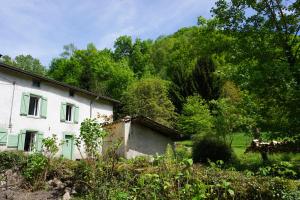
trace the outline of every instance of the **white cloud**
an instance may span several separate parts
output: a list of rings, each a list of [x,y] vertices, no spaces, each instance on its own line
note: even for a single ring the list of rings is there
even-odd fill
[[[78,48],[84,48],[88,42],[94,42],[98,48],[110,47],[111,48],[115,39],[121,35],[132,35],[133,37],[150,38],[154,39],[160,35],[172,33],[182,26],[188,26],[195,25],[198,16],[203,15],[209,18],[209,11],[215,0],[145,0],[108,0],[104,1],[90,0],[25,0],[0,0],[0,53],[15,56],[21,54],[30,54],[34,57],[40,58],[43,64],[48,65],[53,57],[58,56],[62,50],[63,45],[70,43],[74,43]]]

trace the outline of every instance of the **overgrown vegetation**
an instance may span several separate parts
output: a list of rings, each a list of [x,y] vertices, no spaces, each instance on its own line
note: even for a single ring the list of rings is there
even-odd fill
[[[259,199],[299,199],[299,182],[289,179],[299,179],[299,156],[300,112],[299,108],[300,96],[300,37],[299,0],[293,1],[267,0],[262,1],[218,0],[212,10],[213,17],[209,20],[199,17],[197,26],[179,29],[176,33],[153,40],[142,40],[137,38],[134,42],[130,36],[122,36],[116,39],[113,49],[98,49],[92,44],[88,44],[86,49],[78,49],[73,45],[66,45],[61,56],[53,59],[47,71],[38,61],[30,56],[17,56],[14,60],[7,56],[2,56],[1,61],[103,95],[107,95],[124,102],[117,110],[116,117],[142,114],[168,126],[173,126],[192,139],[180,145],[174,157],[169,153],[165,156],[157,156],[152,163],[143,159],[125,161],[116,156],[114,148],[105,156],[99,154],[100,145],[105,133],[96,121],[87,120],[82,124],[80,136],[77,140],[77,145],[85,145],[88,159],[77,162],[54,159],[56,140],[49,138],[43,141],[47,157],[41,154],[26,156],[16,152],[3,152],[0,156],[1,170],[11,168],[21,171],[28,185],[33,186],[50,178],[61,177],[65,180],[72,180],[82,198],[99,199]],[[258,153],[243,154],[253,138],[260,141],[274,139],[285,142],[280,148],[260,152],[263,157],[270,153],[269,159],[262,161]],[[205,166],[192,164],[192,156],[195,162],[205,163]],[[233,160],[232,149],[237,156]],[[194,148],[190,156],[190,147]]]
[[[87,119],[81,125],[81,130],[77,145],[85,141],[84,149],[87,155],[86,159],[79,161],[64,160],[53,156],[57,151],[59,145],[55,136],[43,139],[43,154],[38,152],[28,155],[18,152],[0,152],[0,159],[3,164],[0,170],[12,169],[21,173],[24,178],[23,186],[35,190],[47,187],[47,181],[55,178],[65,182],[65,187],[70,187],[77,191],[76,199],[217,199],[300,199],[300,183],[296,179],[300,177],[300,172],[296,165],[286,161],[257,166],[257,170],[243,166],[239,159],[235,158],[230,147],[223,141],[216,138],[203,137],[194,144],[193,159],[207,164],[205,165],[193,164],[193,160],[186,155],[179,154],[168,145],[165,155],[156,155],[152,161],[146,157],[140,157],[130,160],[119,158],[116,154],[119,144],[114,145],[102,155],[96,150],[100,148],[102,139],[107,134],[95,120]],[[233,146],[238,145],[235,140]]]
[[[173,153],[169,153],[164,156],[158,156],[151,162],[145,158],[138,158],[131,160],[127,160],[119,159],[114,161],[105,159],[102,156],[100,160],[88,161],[70,161],[58,159],[54,159],[50,167],[51,171],[48,175],[46,180],[57,178],[68,183],[70,187],[74,187],[77,192],[76,199],[217,199],[299,199],[299,191],[300,187],[299,182],[285,178],[293,174],[287,171],[286,175],[276,174],[277,177],[270,177],[272,170],[260,168],[260,173],[256,174],[248,172],[238,172],[232,169],[224,169],[223,162],[210,163],[210,166],[204,166],[193,164],[191,159],[178,160],[174,158]],[[18,163],[18,168],[23,169],[23,173],[27,184],[35,184],[39,180],[39,176],[46,166],[35,162],[48,160],[41,155],[36,155],[27,157],[23,155],[27,160],[27,164]],[[10,156],[13,152],[0,153],[0,158],[5,159]],[[46,183],[39,182],[40,186]]]

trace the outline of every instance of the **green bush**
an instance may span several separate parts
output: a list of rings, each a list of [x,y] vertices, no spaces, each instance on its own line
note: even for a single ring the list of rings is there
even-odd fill
[[[296,167],[292,164],[288,162],[284,161],[279,162],[281,163],[276,163],[271,165],[265,166],[263,166],[259,168],[257,173],[260,175],[265,176],[274,176],[288,178],[294,179],[292,178],[297,178],[297,174]]]
[[[23,152],[15,151],[4,151],[0,152],[0,171],[3,171],[9,169],[14,169],[18,170],[23,168],[26,163],[26,159],[27,159],[24,153]]]
[[[234,155],[232,150],[227,144],[220,140],[214,138],[206,137],[198,140],[194,142],[192,152],[192,156],[195,163],[199,162],[202,163],[207,163],[208,161],[212,161],[214,162],[219,160],[223,160],[225,163],[234,160]]]
[[[56,158],[52,160],[48,167],[49,169],[47,177],[47,179],[50,179],[57,178],[63,181],[71,181],[74,179],[75,175],[75,171],[77,168],[79,162],[75,162],[75,161],[62,158]]]
[[[76,189],[79,193],[83,194],[87,193],[90,188],[90,184],[93,180],[94,173],[93,172],[93,168],[91,162],[90,164],[84,160],[82,160],[78,162],[76,167],[74,170],[74,180],[76,188]]]
[[[166,155],[155,156],[154,161],[141,157],[130,160],[121,159],[117,160],[107,160],[100,158],[97,160],[86,160],[76,161],[54,158],[48,172],[48,177],[44,178],[48,163],[46,157],[40,154],[32,154],[27,157],[23,155],[26,161],[23,168],[22,173],[27,183],[34,189],[41,189],[45,182],[56,177],[68,184],[67,186],[71,188],[75,186],[77,193],[77,199],[113,199],[117,200],[122,199],[160,199],[164,200],[171,199],[247,199],[262,199],[266,200],[277,199],[297,200],[300,199],[300,182],[284,178],[265,176],[252,173],[241,173],[233,169],[229,170],[224,169],[224,163],[220,161],[215,163],[210,162],[210,166],[195,165],[191,159],[185,159],[179,160],[174,156],[174,152],[169,147]],[[275,167],[276,171],[287,173],[288,178],[291,171],[282,169],[293,167],[282,162],[279,166]],[[273,176],[274,171],[271,168],[268,172]]]
[[[47,167],[48,163],[48,161],[46,157],[43,154],[39,153],[35,153],[28,156],[27,162],[22,172],[23,175],[25,179],[30,186],[33,186],[33,189],[37,189],[41,188],[44,184],[46,178],[45,175],[45,171]]]

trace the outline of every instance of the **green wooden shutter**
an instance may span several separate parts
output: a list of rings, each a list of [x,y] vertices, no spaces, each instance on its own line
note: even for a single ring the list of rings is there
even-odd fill
[[[38,132],[36,135],[36,137],[35,146],[36,150],[40,152],[42,150],[42,146],[43,134],[42,132]]]
[[[30,95],[29,93],[25,93],[25,91],[22,95],[21,103],[21,107],[20,114],[21,115],[25,116],[28,115],[29,103]]]
[[[64,102],[61,103],[60,114],[60,121],[64,122],[66,119],[66,103]]]
[[[41,97],[41,102],[40,113],[40,117],[43,118],[47,118],[47,98],[45,97]]]
[[[23,151],[24,149],[25,139],[26,135],[26,131],[24,130],[22,130],[19,135],[18,138],[18,150]]]
[[[74,123],[78,123],[79,121],[79,107],[78,106],[74,106],[74,114],[73,118],[74,116],[73,120],[74,118]]]
[[[18,141],[19,135],[14,135],[8,134],[7,148],[8,147],[13,148],[17,148],[18,146]]]
[[[2,128],[0,128],[0,145],[6,145],[7,141],[7,133],[6,129]]]

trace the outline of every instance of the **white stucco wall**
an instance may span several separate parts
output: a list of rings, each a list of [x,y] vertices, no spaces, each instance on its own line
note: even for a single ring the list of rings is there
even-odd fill
[[[129,159],[139,156],[152,156],[158,154],[164,154],[169,143],[174,148],[174,142],[169,138],[165,136],[160,133],[145,126],[129,121],[126,122],[122,121],[112,123],[104,128],[109,132],[109,135],[104,139],[104,143],[103,147],[104,151],[110,147],[112,143],[117,141],[121,139],[122,143],[118,151],[119,155]]]
[[[63,132],[71,132],[77,135],[79,134],[80,124],[84,119],[90,117],[90,104],[92,99],[93,98],[75,91],[74,97],[69,97],[69,89],[54,84],[41,81],[40,89],[32,86],[32,79],[29,77],[15,73],[9,72],[1,68],[0,69],[0,127],[7,129],[9,134],[17,134],[24,129],[34,129],[43,132],[45,138],[53,134],[57,135],[59,140],[63,139]],[[20,115],[21,99],[23,91],[43,96],[48,99],[47,110],[47,119],[29,117]],[[79,106],[79,124],[60,122],[60,110],[61,102],[67,102]],[[113,115],[113,106],[111,102],[97,100],[92,103],[92,118],[96,118],[99,114],[111,116]],[[13,104],[11,121],[12,127],[9,129],[9,120],[11,105]],[[80,154],[75,147],[75,158],[80,158]],[[15,90],[13,103],[12,103],[13,89],[13,82],[15,82]]]
[[[126,158],[131,159],[129,158],[133,158],[137,156],[149,156],[156,155],[156,153],[160,154],[164,154],[168,144],[172,145],[173,147],[174,143],[170,138],[169,138],[160,134],[153,130],[147,127],[134,123],[131,122],[130,128],[128,132],[129,132],[128,137],[126,144]]]

